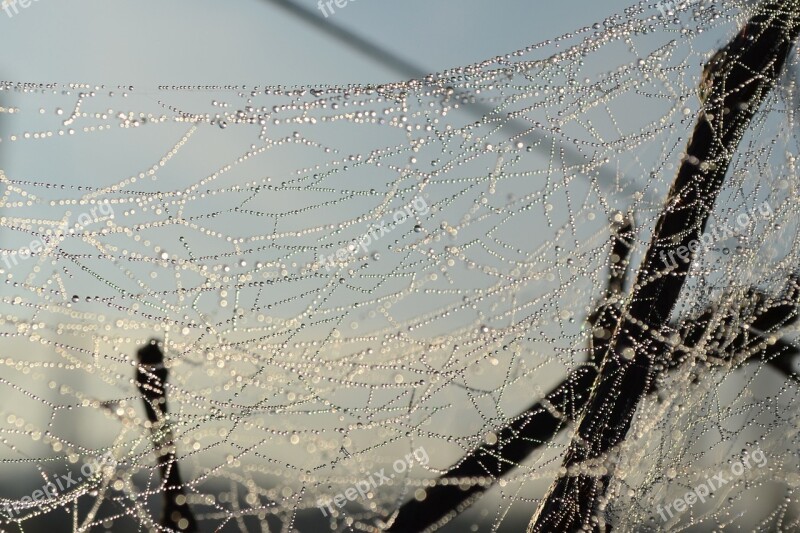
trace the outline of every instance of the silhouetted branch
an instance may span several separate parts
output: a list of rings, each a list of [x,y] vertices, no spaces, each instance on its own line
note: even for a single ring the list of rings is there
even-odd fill
[[[499,432],[496,444],[485,444],[474,450],[446,474],[440,477],[436,486],[426,489],[426,497],[423,501],[412,500],[403,505],[387,530],[394,532],[419,532],[439,522],[444,523],[474,503],[490,486],[468,482],[472,479],[490,476],[496,480],[515,468],[543,444],[548,442],[570,422],[574,422],[588,401],[590,388],[597,375],[597,368],[610,339],[610,328],[618,321],[619,305],[617,298],[626,282],[628,258],[630,253],[633,225],[632,220],[615,220],[612,247],[609,259],[610,272],[603,302],[587,320],[596,332],[589,347],[593,364],[581,366],[571,372],[565,380]],[[464,488],[454,480],[461,478],[467,481]]]
[[[164,505],[160,522],[162,526],[177,531],[194,532],[198,531],[196,522],[188,503],[179,471],[172,431],[166,418],[167,410],[166,384],[168,372],[164,364],[164,355],[159,346],[157,340],[153,339],[149,343],[138,350],[137,354],[139,365],[137,376],[137,386],[141,392],[153,436],[153,442],[164,490]]]
[[[434,487],[426,489],[426,498],[421,501],[414,499],[404,504],[390,522],[388,532],[417,532],[437,529],[468,508],[502,476],[517,468],[519,464],[568,426],[567,422],[575,422],[587,403],[591,386],[597,374],[596,365],[580,366],[540,401],[535,403],[500,431],[496,444],[484,444],[473,450],[437,481]],[[703,342],[705,352],[713,359],[728,360],[738,355],[747,354],[746,361],[762,360],[789,379],[800,380],[793,369],[793,361],[800,350],[776,336],[775,332],[795,324],[800,316],[800,290],[797,277],[791,276],[782,294],[775,298],[770,298],[754,288],[750,289],[742,302],[754,312],[745,322],[740,322],[742,308],[736,307],[726,316],[712,323],[712,319],[719,314],[716,304],[670,328],[679,333],[680,344],[672,348],[667,359],[655,367],[659,372],[678,368]],[[632,224],[629,219],[625,224],[615,224],[610,259],[610,272],[603,302],[588,320],[593,329],[589,350],[591,362],[600,362],[609,344],[611,331],[619,317],[618,298],[626,283]],[[646,393],[657,392],[654,380]]]
[[[497,434],[496,444],[485,444],[473,451],[445,475],[440,477],[436,486],[427,489],[424,501],[413,499],[402,506],[387,531],[396,532],[419,532],[439,522],[445,523],[474,503],[491,486],[474,483],[475,478],[491,477],[495,481],[515,468],[542,445],[550,441],[566,426],[566,422],[575,420],[588,401],[590,388],[597,374],[596,368],[588,365],[576,369],[541,401],[534,404]],[[463,488],[458,482],[459,478],[465,481]]]
[[[528,532],[573,531],[577,529],[603,530],[605,521],[600,509],[612,474],[597,476],[581,472],[579,466],[599,459],[626,438],[637,406],[654,381],[656,360],[663,359],[668,348],[664,340],[670,316],[683,286],[693,258],[680,262],[674,268],[665,270],[662,260],[698,240],[706,225],[733,156],[756,111],[781,74],[785,60],[797,37],[800,11],[797,0],[763,2],[741,32],[710,61],[704,73],[703,86],[709,92],[677,176],[670,191],[633,289],[614,333],[586,410],[565,456],[564,465],[566,472],[553,483],[529,524]]]

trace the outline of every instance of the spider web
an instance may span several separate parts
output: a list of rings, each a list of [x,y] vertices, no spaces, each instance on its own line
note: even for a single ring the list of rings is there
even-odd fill
[[[164,491],[137,382],[135,351],[155,337],[166,355],[168,414],[187,500],[202,531],[376,531],[412,499],[424,502],[431,487],[444,484],[493,487],[443,529],[515,531],[526,525],[559,469],[577,420],[562,414],[562,430],[506,475],[448,479],[448,470],[481,445],[496,443],[503,429],[572,372],[588,364],[587,344],[596,332],[587,319],[604,302],[616,224],[632,215],[630,268],[636,272],[702,106],[697,92],[704,63],[741,27],[751,9],[744,3],[685,2],[664,11],[641,2],[596,24],[509,54],[408,82],[349,87],[217,86],[112,87],[89,84],[2,83],[2,198],[0,328],[3,338],[1,468],[19,483],[2,488],[0,527],[7,531],[163,530],[158,517]],[[749,350],[727,348],[767,308],[787,299],[800,257],[797,221],[797,58],[793,51],[784,77],[757,114],[734,157],[708,226],[721,230],[697,255],[673,318],[691,325],[704,312],[713,332],[667,370],[640,406],[627,440],[607,458],[615,464],[605,519],[621,531],[690,530],[736,527],[762,531],[798,529],[798,375],[780,372]],[[117,463],[42,502],[24,496],[110,451]],[[723,471],[732,479],[723,489],[662,521],[657,510]],[[340,506],[319,507],[382,470],[392,478]],[[791,319],[763,331],[768,343],[794,346]],[[729,466],[759,449],[767,460],[733,479]]]

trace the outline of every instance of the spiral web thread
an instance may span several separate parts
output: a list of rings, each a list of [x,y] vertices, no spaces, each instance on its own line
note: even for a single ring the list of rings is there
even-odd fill
[[[2,198],[0,330],[3,336],[0,433],[2,468],[21,483],[3,489],[1,529],[28,532],[53,522],[65,531],[158,530],[161,485],[151,435],[135,381],[135,352],[152,337],[160,340],[167,360],[169,420],[190,506],[202,531],[313,531],[319,523],[338,531],[376,529],[409,499],[423,499],[432,483],[495,485],[476,505],[446,527],[515,530],[527,522],[559,468],[574,422],[506,476],[451,480],[438,478],[478,445],[495,442],[501,429],[576,368],[587,363],[588,317],[603,301],[615,220],[631,212],[635,221],[631,269],[639,263],[701,106],[697,93],[702,65],[745,21],[748,5],[694,2],[667,13],[642,2],[593,26],[482,63],[403,83],[339,87],[112,87],[74,83],[2,83]],[[719,346],[758,314],[753,289],[779,301],[800,264],[797,212],[797,59],[793,51],[786,74],[743,140],[708,226],[735,228],[698,255],[675,317],[684,320],[710,308],[720,342],[702,341],[680,364],[660,377],[658,388],[640,407],[630,436],[618,451],[607,511],[611,523],[622,531],[707,530],[725,525],[767,531],[798,528],[798,389],[796,376],[782,374],[745,352],[721,356]],[[663,522],[655,509],[682,495],[759,447],[768,465],[749,469],[710,498]],[[33,489],[110,451],[117,461],[44,503],[23,501]],[[318,506],[383,468],[395,477],[325,517]],[[429,458],[397,473],[394,464],[421,447]],[[792,325],[765,332],[792,345]],[[41,243],[29,258],[17,253],[35,240]],[[366,234],[372,240],[362,248],[347,247]]]

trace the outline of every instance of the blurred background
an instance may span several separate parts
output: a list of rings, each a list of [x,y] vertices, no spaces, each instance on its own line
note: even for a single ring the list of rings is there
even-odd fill
[[[207,0],[136,1],[108,0],[36,0],[27,7],[8,5],[0,14],[0,43],[5,51],[0,62],[0,81],[39,83],[66,83],[143,88],[130,108],[164,112],[159,96],[146,90],[162,85],[345,86],[352,84],[380,84],[411,79],[489,59],[601,22],[612,14],[620,14],[630,5],[630,0],[537,2],[526,0],[497,0],[493,2],[470,0],[350,0],[343,6],[323,11],[312,0],[242,0],[227,3]],[[544,345],[530,366],[543,369],[536,376],[536,390],[532,394],[529,382],[521,384],[521,395],[510,389],[506,414],[516,412],[563,375],[562,371],[576,360],[574,347],[583,348],[582,320],[588,310],[585,299],[596,295],[595,287],[603,274],[608,214],[638,203],[643,210],[641,242],[647,242],[648,227],[660,210],[660,199],[672,178],[673,165],[660,166],[660,158],[674,155],[685,139],[674,140],[692,126],[689,120],[653,142],[654,151],[621,155],[607,166],[616,182],[606,197],[589,190],[588,180],[570,181],[569,193],[556,197],[547,209],[554,211],[555,225],[573,223],[569,216],[579,214],[577,235],[556,237],[552,229],[533,233],[525,226],[510,227],[515,235],[502,237],[532,255],[537,246],[558,243],[554,250],[539,251],[543,263],[563,261],[562,270],[579,279],[577,289],[555,276],[569,288],[558,312],[559,320],[543,321],[542,329],[559,344],[559,360],[551,368],[546,363],[551,354]],[[131,145],[119,145],[123,137],[115,130],[78,144],[63,139],[10,143],[7,136],[34,127],[41,104],[42,129],[53,128],[54,111],[74,106],[76,89],[71,95],[44,95],[35,107],[18,95],[0,92],[0,105],[22,105],[23,115],[0,115],[0,169],[15,179],[57,183],[71,187],[110,185],[153,164],[170,148],[182,126],[166,125],[155,133],[142,129],[123,139]],[[160,175],[158,184],[141,181],[132,190],[151,192],[194,182],[235,157],[250,140],[229,128],[224,135],[217,129],[196,135],[198,148],[191,147],[176,158],[179,171],[172,175],[170,166]],[[101,382],[81,371],[61,375],[50,369],[50,376],[25,386],[58,405],[80,395],[91,388],[89,397],[120,398],[131,390],[122,383]],[[522,531],[533,506],[525,502],[504,516],[497,516],[508,494],[495,490],[450,527],[449,531],[488,530],[499,523],[501,531]],[[71,416],[60,411],[58,419],[50,424],[57,434],[94,447],[119,431],[100,416]],[[646,118],[672,113],[674,103],[668,96],[658,101],[632,98],[614,109],[615,127],[627,132],[651,127]],[[134,353],[136,342],[151,334],[142,328],[119,342],[87,336],[73,342],[86,352],[65,349],[64,360],[96,357],[98,353]],[[693,87],[705,55],[730,33],[724,25],[718,32],[696,39],[697,47],[687,53],[688,70],[675,74],[679,88]],[[42,483],[24,463],[8,467],[7,476],[0,472],[0,496],[17,498],[38,488]],[[19,420],[36,421],[37,427],[47,427],[52,411],[37,398],[28,411],[11,400],[0,415],[9,427],[27,427]],[[636,49],[610,48],[598,53],[581,74],[603,80],[603,72],[635,60]],[[182,254],[177,235],[168,228],[153,228],[141,249],[143,255],[161,254],[161,242],[169,254]],[[50,349],[30,343],[30,331],[4,345],[14,360],[51,358]],[[437,429],[470,435],[493,422],[476,416],[454,417],[437,421]],[[23,530],[71,531],[72,516],[63,509]],[[172,288],[170,272],[145,263],[140,275],[151,288]],[[109,289],[77,272],[69,288],[82,298]],[[531,479],[520,499],[541,493],[549,480],[547,469],[529,471]],[[266,228],[253,228],[236,220],[217,219],[214,228],[236,236],[238,231],[268,232]],[[315,531],[328,525],[314,508],[297,519],[302,531]],[[433,458],[435,441],[427,447],[437,467],[447,467],[459,454],[454,447]],[[26,206],[20,204],[17,211],[30,218],[44,217],[51,209],[41,204]],[[295,169],[307,164],[289,156],[271,161],[270,172],[285,178],[277,169],[285,160],[288,168]],[[3,248],[18,248],[30,238],[2,231]],[[279,449],[278,443],[270,451],[281,460],[303,462],[291,448]],[[216,242],[196,240],[192,243],[198,255],[217,253]],[[104,308],[96,302],[78,302],[74,309],[86,313],[81,320]],[[476,274],[456,270],[460,286],[480,285]],[[207,210],[239,200],[232,194],[200,205]],[[252,178],[260,172],[231,172],[226,186]],[[441,395],[436,400],[451,400],[468,410],[472,406],[465,397]],[[458,238],[465,243],[470,235],[484,238],[483,227],[478,225]],[[537,153],[528,156],[532,166],[547,165],[547,157]],[[371,147],[361,133],[353,133],[353,145]],[[8,445],[0,456],[19,458],[19,450]],[[487,384],[495,377],[490,369],[473,383]],[[47,278],[48,270],[30,272],[28,280]],[[40,191],[42,197],[59,201],[59,191]],[[179,381],[199,371],[181,366]],[[14,299],[3,308],[10,315],[28,312],[14,309]],[[421,309],[406,303],[405,315],[412,318]],[[107,102],[100,97],[87,107],[97,111]],[[239,531],[242,525],[231,521],[221,531]],[[17,280],[32,266],[32,261],[13,273]],[[501,317],[503,312],[493,308],[480,318]],[[286,197],[288,205],[307,201],[298,195]],[[42,321],[77,320],[41,315],[35,318]],[[120,106],[119,90],[108,102],[108,107]],[[490,172],[496,160],[495,154],[482,154],[488,162]],[[180,92],[171,94],[167,104],[182,102]],[[223,487],[229,491],[227,505],[239,496],[233,488]],[[151,512],[158,515],[159,498],[151,499]],[[376,139],[377,147],[392,145],[393,139]],[[389,172],[380,175],[382,186],[394,179]],[[135,213],[125,213],[129,226],[138,221]],[[657,36],[653,39],[681,38],[677,32]],[[573,251],[578,259],[577,267],[565,260]],[[3,295],[13,297],[15,289],[5,285]],[[520,187],[501,192],[517,192],[536,180],[530,180]],[[158,218],[144,209],[143,221]],[[447,197],[452,191],[443,186],[438,194]],[[285,207],[277,200],[269,207],[276,210]],[[353,172],[352,182],[362,186],[357,173]],[[202,408],[187,401],[187,411]],[[457,115],[453,122],[476,119]],[[116,524],[106,527],[111,531],[124,531]],[[523,295],[533,301],[538,293],[530,292]],[[209,97],[198,108],[208,110]],[[559,46],[550,42],[547,49],[552,52]],[[140,410],[137,397],[129,403]],[[215,458],[203,463],[202,457],[198,464],[215,464]],[[201,470],[186,468],[195,477]],[[601,130],[609,125],[598,118]],[[276,306],[272,311],[277,316],[283,311]],[[165,330],[154,330],[152,334],[162,336]],[[73,217],[84,209],[72,208]],[[313,464],[313,452],[308,452],[309,463]],[[324,333],[306,332],[312,338]],[[690,101],[691,114],[698,104]],[[764,390],[776,385],[768,380]],[[482,166],[474,175],[487,172]],[[459,327],[473,326],[465,320]],[[67,337],[73,332],[57,331]],[[248,256],[249,269],[255,262]],[[446,323],[441,329],[456,328]],[[491,265],[494,258],[482,259]],[[199,444],[207,436],[196,437]],[[290,420],[280,427],[290,427]]]
[[[126,1],[118,0],[38,0],[14,13],[12,17],[0,10],[0,43],[6,51],[0,64],[0,80],[37,83],[55,82],[154,87],[158,85],[342,85],[393,82],[482,61],[602,20],[628,5],[627,1],[565,0],[558,2],[451,0],[353,0],[325,17],[313,0],[240,0],[232,3],[215,0]],[[134,166],[142,157],[135,149],[126,154],[103,152],[103,138],[95,144],[57,144],[48,149],[49,157],[39,158],[34,146],[0,144],[0,167],[10,176],[46,176],[65,184],[98,183],[104,179],[82,162],[99,153],[108,153],[107,161],[95,161],[101,169],[117,174],[121,159]],[[42,481],[27,468],[16,470],[16,479],[0,474],[0,489],[4,496],[18,498],[40,487]],[[60,434],[82,440],[91,434],[102,441],[102,421],[77,418],[59,426]],[[25,529],[52,527],[67,532],[69,514],[60,512]],[[22,120],[12,129],[14,117],[0,116],[0,135],[29,127]],[[88,385],[81,375],[64,375],[55,379],[82,391]],[[313,510],[303,532],[326,526],[317,511]],[[505,520],[510,530],[523,528],[528,518],[525,513]],[[464,524],[472,524],[494,506],[476,506]],[[10,343],[30,356],[51,357],[46,350],[31,354],[29,343]],[[29,414],[28,420],[47,416],[45,409],[38,415]],[[209,162],[198,161],[198,169],[209,169]],[[157,515],[159,503],[155,498],[152,510]]]
[[[0,11],[0,39],[8,52],[2,63],[2,79],[35,82],[59,81],[114,85],[119,84],[322,84],[377,83],[409,79],[401,64],[426,72],[434,72],[494,57],[593,23],[629,5],[626,1],[593,2],[586,0],[568,0],[540,5],[522,0],[478,1],[412,0],[401,2],[381,0],[352,0],[326,18],[312,0],[245,0],[227,3],[211,0],[137,1],[79,0],[67,3],[48,0],[37,0],[11,17]]]

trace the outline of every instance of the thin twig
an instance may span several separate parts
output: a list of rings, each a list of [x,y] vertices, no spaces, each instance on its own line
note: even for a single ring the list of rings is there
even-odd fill
[[[173,434],[166,418],[167,410],[166,384],[168,372],[164,364],[164,355],[155,339],[151,339],[149,343],[138,350],[137,355],[139,363],[136,383],[142,395],[148,419],[151,425],[154,449],[156,454],[164,491],[164,504],[160,523],[164,527],[174,531],[194,532],[198,531],[195,519],[188,504],[177,461]]]

